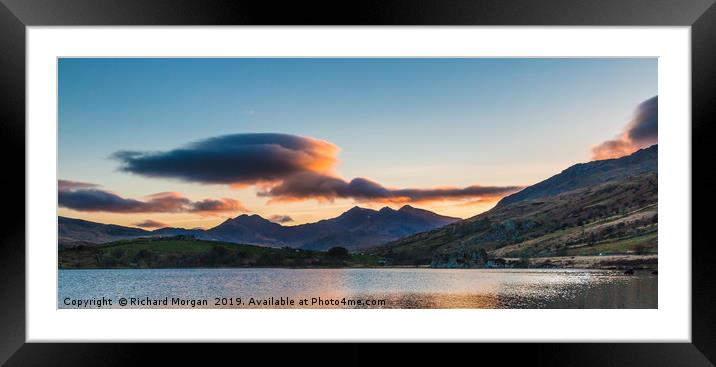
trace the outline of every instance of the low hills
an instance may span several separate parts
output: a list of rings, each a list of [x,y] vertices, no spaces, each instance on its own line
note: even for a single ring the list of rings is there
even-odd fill
[[[377,210],[355,207],[337,217],[316,222],[293,226],[286,226],[272,222],[258,215],[242,215],[229,219],[215,227],[207,230],[175,228],[163,228],[152,231],[129,227],[96,223],[82,220],[62,217],[58,217],[60,244],[80,243],[97,244],[126,239],[146,237],[192,236],[198,239],[258,245],[273,247],[287,247],[317,250],[324,250],[338,246],[353,250],[359,250],[380,244],[413,234],[437,228],[459,220],[459,218],[448,217],[406,205],[398,210],[387,207]]]

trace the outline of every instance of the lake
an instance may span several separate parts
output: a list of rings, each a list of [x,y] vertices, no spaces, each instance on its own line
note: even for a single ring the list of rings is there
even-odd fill
[[[411,308],[657,308],[658,277],[647,272],[628,275],[610,271],[563,269],[443,269],[409,268],[353,269],[288,269],[243,268],[239,269],[97,269],[59,270],[58,308],[96,308],[92,301],[103,297],[113,303],[102,307],[121,308],[118,304],[121,297],[128,301],[126,308]]]

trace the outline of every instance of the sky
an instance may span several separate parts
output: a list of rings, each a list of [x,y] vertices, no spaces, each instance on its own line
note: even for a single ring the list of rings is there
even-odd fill
[[[154,228],[165,226],[209,228],[237,215],[254,213],[289,226],[334,217],[355,205],[371,208],[413,206],[464,219],[488,210],[502,197],[551,176],[576,163],[621,156],[656,142],[657,58],[501,59],[497,58],[299,59],[201,59],[63,58],[58,60],[59,215],[105,223]]]

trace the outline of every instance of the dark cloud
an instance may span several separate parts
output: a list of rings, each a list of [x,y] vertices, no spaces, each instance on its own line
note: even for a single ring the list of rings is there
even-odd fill
[[[144,176],[170,178],[205,184],[228,184],[234,186],[255,185],[260,188],[258,195],[280,201],[313,199],[324,200],[333,200],[337,198],[350,198],[359,201],[387,201],[396,202],[498,198],[515,191],[518,187],[499,187],[471,186],[463,188],[405,189],[387,188],[376,182],[363,178],[356,178],[348,181],[333,174],[337,160],[338,147],[332,143],[316,139],[284,134],[235,134],[206,139],[180,148],[162,152],[141,152],[121,151],[113,154],[121,163],[121,170]]]
[[[112,156],[121,162],[121,170],[144,176],[170,178],[186,181],[213,184],[250,184],[279,181],[288,176],[302,172],[324,172],[331,169],[336,163],[337,147],[330,143],[315,139],[284,134],[237,134],[220,136],[196,142],[182,148],[161,152],[141,152],[123,151],[117,152]]]
[[[652,145],[657,143],[658,133],[658,95],[640,104],[637,109],[635,118],[630,124],[628,128],[627,135],[630,140],[636,144],[644,146]]]
[[[622,133],[614,139],[605,142],[597,146],[592,149],[593,159],[603,159],[616,158],[630,154],[639,149],[650,146],[658,142],[658,95],[641,103],[637,108],[634,119],[627,125]]]
[[[80,189],[82,190],[64,191],[58,191],[58,200],[59,206],[79,211],[94,212],[137,213],[164,212],[181,212],[185,205],[189,204],[189,200],[187,199],[169,197],[165,198],[156,198],[146,201],[124,198],[112,193],[106,191],[95,189]]]
[[[259,192],[259,196],[270,197],[277,201],[288,200],[301,200],[313,198],[321,200],[333,200],[339,198],[350,198],[361,201],[412,202],[446,200],[459,200],[471,198],[498,198],[517,191],[522,187],[514,186],[470,186],[463,188],[399,189],[386,188],[378,183],[364,178],[356,178],[350,181],[346,181],[340,178],[312,173],[302,173],[287,178],[280,184]]]
[[[293,218],[287,215],[273,215],[269,217],[269,220],[273,222],[282,224],[284,223],[288,223],[293,221]]]
[[[139,200],[122,197],[114,193],[103,190],[92,188],[87,189],[81,188],[68,188],[64,186],[65,190],[58,190],[58,206],[78,211],[91,212],[134,213],[177,213],[186,212],[210,215],[214,213],[227,212],[247,211],[238,200],[225,198],[219,199],[206,199],[198,201],[193,201],[176,192],[164,192],[151,195],[145,200]]]
[[[133,225],[143,228],[160,228],[169,227],[169,225],[165,223],[149,219],[148,219],[141,222],[136,223]]]

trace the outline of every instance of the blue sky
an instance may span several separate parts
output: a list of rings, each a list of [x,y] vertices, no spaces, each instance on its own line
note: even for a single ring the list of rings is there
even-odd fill
[[[220,186],[145,177],[118,171],[118,162],[109,158],[117,150],[167,151],[199,140],[223,135],[272,132],[322,139],[339,147],[337,173],[346,178],[367,177],[389,187],[429,187],[481,185],[529,185],[554,174],[572,164],[590,160],[590,148],[620,133],[633,116],[636,106],[657,94],[657,59],[208,59],[66,59],[59,59],[59,178],[94,183],[123,196],[134,198],[165,191],[178,191],[192,198],[222,196],[238,198],[252,211],[263,215],[294,214],[298,222],[311,221],[356,204],[347,199],[321,203],[312,200],[288,205],[267,205],[252,189],[238,190]],[[221,220],[213,217],[190,218],[188,214],[161,214],[162,220],[207,225]],[[443,202],[425,207],[461,217],[471,213],[464,204]],[[69,216],[101,217],[101,213],[66,212]],[[135,218],[114,214],[113,221],[127,223]],[[475,214],[484,208],[472,208]]]

